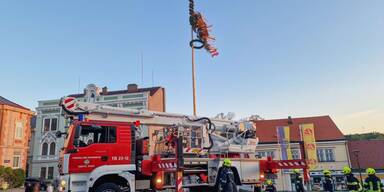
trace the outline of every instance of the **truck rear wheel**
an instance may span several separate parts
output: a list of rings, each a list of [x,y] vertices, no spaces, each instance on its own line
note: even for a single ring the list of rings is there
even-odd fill
[[[120,192],[124,191],[116,184],[112,183],[105,183],[97,187],[96,192]]]

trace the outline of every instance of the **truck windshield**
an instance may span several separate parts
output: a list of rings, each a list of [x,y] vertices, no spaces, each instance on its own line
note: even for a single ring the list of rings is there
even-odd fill
[[[81,129],[80,134],[77,139],[78,141],[77,143],[78,147],[85,147],[95,143],[115,143],[116,141],[116,127],[106,126],[92,126],[84,125],[82,126],[78,126],[77,130],[78,129]]]

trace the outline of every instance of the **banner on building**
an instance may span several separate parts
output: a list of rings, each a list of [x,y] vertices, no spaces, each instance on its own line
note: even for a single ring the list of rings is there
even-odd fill
[[[277,129],[277,133],[278,141],[280,145],[281,153],[281,159],[284,160],[290,160],[292,159],[292,155],[290,145],[290,127],[288,126],[278,126]]]
[[[306,154],[307,163],[310,170],[312,170],[316,168],[318,163],[317,154],[315,137],[314,128],[314,124],[310,123],[306,124],[300,124],[300,128],[301,132],[302,140],[304,142],[304,146]]]

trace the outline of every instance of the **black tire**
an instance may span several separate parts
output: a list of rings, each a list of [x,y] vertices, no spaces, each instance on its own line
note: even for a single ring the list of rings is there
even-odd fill
[[[97,187],[95,192],[122,192],[121,188],[116,184],[114,183],[105,183]]]
[[[192,187],[191,189],[190,187],[190,192],[218,192],[219,190],[215,187]]]

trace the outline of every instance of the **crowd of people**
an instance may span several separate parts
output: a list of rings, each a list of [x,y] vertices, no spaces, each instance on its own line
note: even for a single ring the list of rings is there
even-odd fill
[[[366,169],[367,176],[364,181],[360,181],[359,179],[354,176],[350,167],[343,167],[343,173],[345,178],[347,190],[353,192],[360,192],[364,191],[369,192],[384,192],[384,187],[379,177],[377,177],[375,169],[371,168]],[[231,168],[231,162],[229,159],[225,159],[223,163],[223,167],[221,171],[219,177],[219,185],[220,191],[225,192],[237,192],[237,188],[235,180],[234,174]],[[332,177],[332,172],[329,170],[323,170],[323,177],[322,181],[323,191],[328,192],[334,192],[334,181]],[[293,169],[293,179],[295,187],[295,192],[305,192],[304,181],[299,169]],[[272,180],[269,179],[264,182],[264,192],[276,192],[277,190]]]

